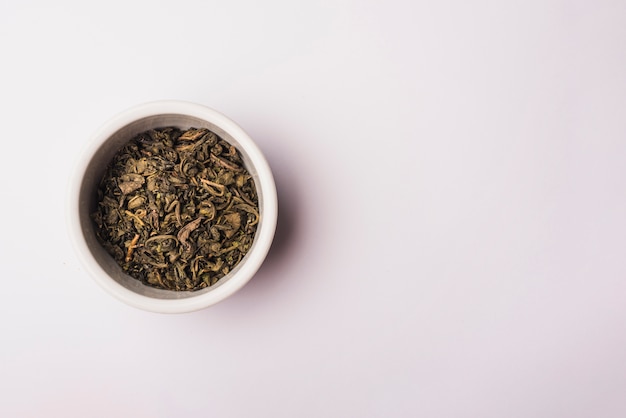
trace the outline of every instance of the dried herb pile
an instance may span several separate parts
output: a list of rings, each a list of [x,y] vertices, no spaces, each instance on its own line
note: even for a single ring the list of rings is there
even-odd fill
[[[259,218],[258,197],[253,179],[244,166],[240,155],[234,147],[209,130],[192,128],[187,130],[169,127],[147,131],[137,135],[115,155],[100,184],[98,191],[98,208],[92,215],[100,242],[130,276],[156,288],[175,290],[197,290],[213,285],[237,265],[252,245]]]

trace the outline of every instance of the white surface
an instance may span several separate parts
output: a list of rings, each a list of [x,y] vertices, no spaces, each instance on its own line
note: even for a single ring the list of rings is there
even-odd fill
[[[626,417],[626,256],[626,3],[622,1],[301,1],[270,1],[84,2],[4,1],[0,6],[0,112],[2,116],[1,219],[2,302],[0,306],[0,415],[15,417],[201,417],[601,417]],[[174,316],[151,314],[127,306],[102,291],[82,270],[69,244],[64,223],[64,194],[70,169],[86,138],[114,113],[140,102],[171,98],[199,102],[222,111],[249,132],[269,159],[277,181],[280,209],[277,241],[260,271],[244,289],[220,304],[197,313]],[[38,194],[50,204],[37,206]]]

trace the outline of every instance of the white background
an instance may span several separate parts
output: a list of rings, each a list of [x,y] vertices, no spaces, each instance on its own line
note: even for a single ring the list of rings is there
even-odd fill
[[[626,2],[621,0],[417,1],[394,0],[103,2],[2,1],[0,5],[0,272],[0,415],[4,417],[548,417],[625,417],[626,410]],[[211,308],[191,314],[159,315],[128,307],[102,291],[83,270],[70,245],[64,220],[65,195],[73,164],[91,134],[112,115],[136,104],[159,99],[183,99],[213,107],[237,121],[262,148],[275,174],[281,209],[277,237],[265,264],[248,285],[233,297]]]

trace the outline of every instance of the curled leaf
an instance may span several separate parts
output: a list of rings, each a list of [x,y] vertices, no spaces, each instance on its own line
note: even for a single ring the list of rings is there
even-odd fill
[[[202,220],[202,217],[198,217],[198,218],[190,222],[180,229],[178,233],[177,237],[179,241],[184,247],[189,248],[187,241],[192,231],[198,228]]]

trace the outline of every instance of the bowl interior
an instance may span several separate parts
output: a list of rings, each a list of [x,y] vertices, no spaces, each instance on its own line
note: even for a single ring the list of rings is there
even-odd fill
[[[141,118],[122,127],[105,140],[93,155],[86,168],[79,191],[79,221],[85,242],[95,260],[104,272],[123,287],[139,295],[159,299],[182,299],[194,297],[213,291],[222,286],[232,279],[247,261],[250,255],[254,253],[263,225],[263,195],[259,175],[249,155],[246,151],[245,145],[218,126],[206,120],[187,115],[177,114],[161,114]],[[175,291],[159,289],[147,286],[126,274],[113,258],[102,246],[96,237],[95,226],[89,215],[95,211],[97,204],[97,189],[106,168],[120,148],[136,135],[147,130],[171,126],[182,129],[195,128],[207,128],[237,148],[241,154],[245,166],[255,181],[259,202],[260,220],[252,246],[246,255],[236,267],[214,285],[198,291]]]

